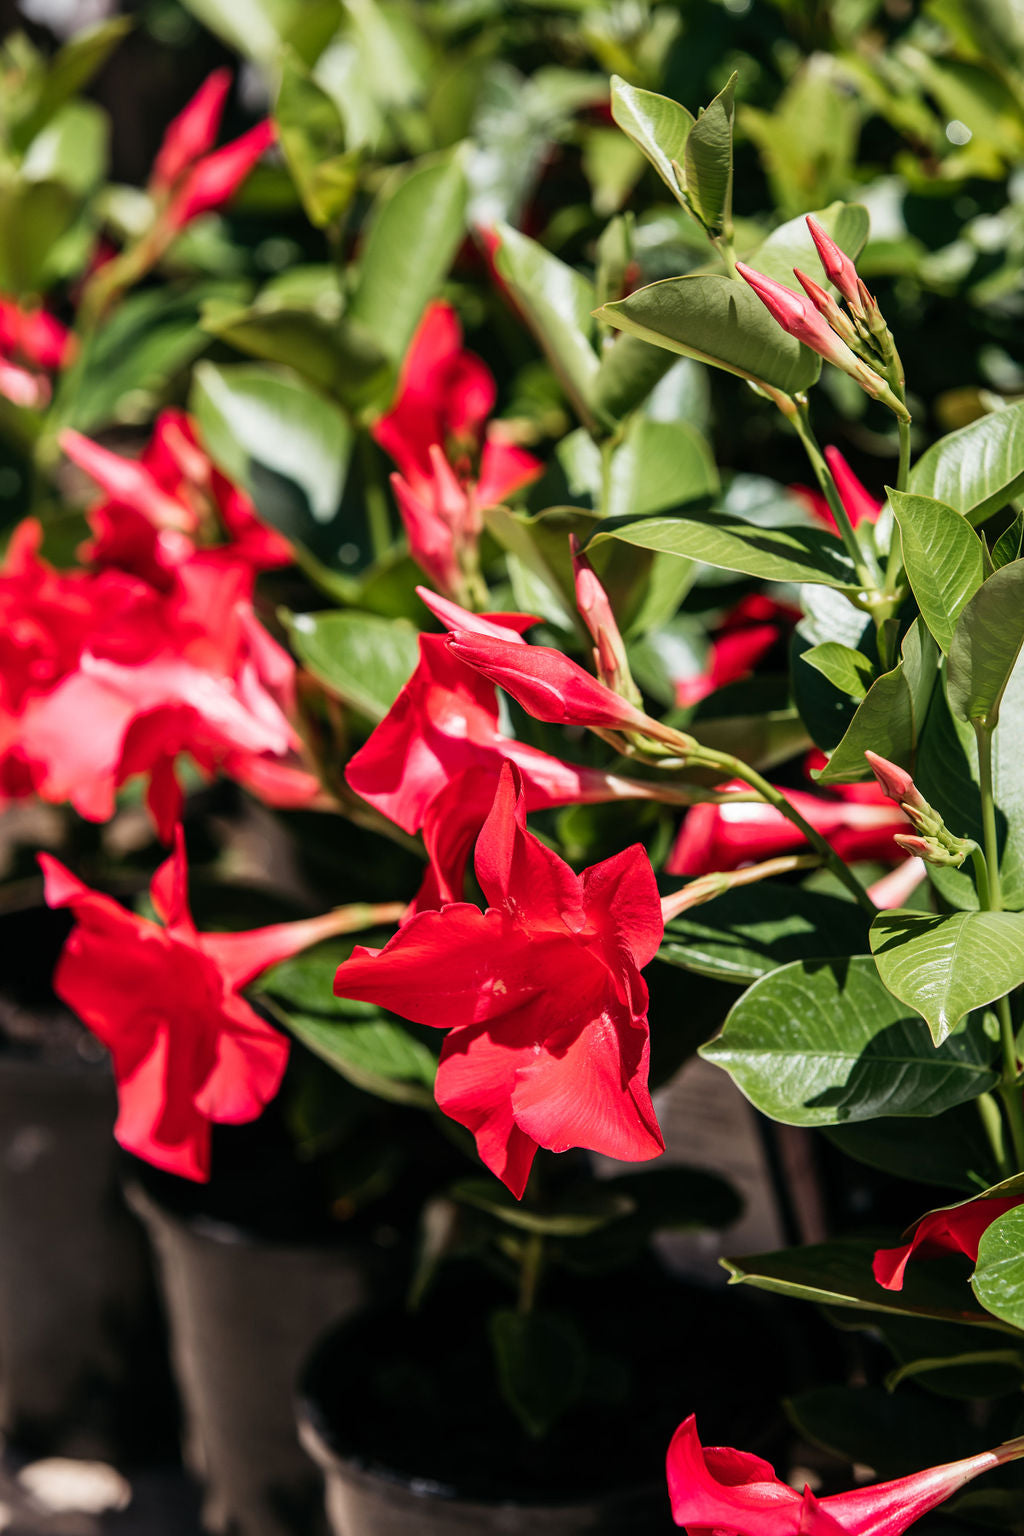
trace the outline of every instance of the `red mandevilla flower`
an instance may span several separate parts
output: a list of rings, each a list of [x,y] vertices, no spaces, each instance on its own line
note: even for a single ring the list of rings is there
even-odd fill
[[[40,853],[48,905],[70,908],[76,920],[53,977],[56,992],[111,1052],[120,1106],[114,1134],[122,1146],[158,1167],[200,1182],[209,1177],[211,1123],[236,1124],[254,1120],[277,1092],[288,1059],[289,1041],[258,1016],[238,991],[264,969],[339,930],[337,914],[241,933],[199,934],[194,927],[187,902],[187,870],[183,835],[177,828],[173,853],[152,878],[151,898],[164,926],[131,914],[107,896],[86,887],[55,859]]]
[[[161,221],[167,230],[175,233],[198,216],[226,204],[276,137],[275,126],[269,118],[217,151],[213,149],[230,86],[230,73],[222,68],[212,73],[167,129],[150,175],[149,190],[162,206]]]
[[[560,1152],[578,1146],[626,1160],[650,1159],[664,1150],[648,1089],[647,989],[639,970],[654,957],[664,928],[652,867],[639,844],[577,875],[527,830],[522,779],[515,765],[507,764],[476,846],[475,870],[489,907],[484,911],[460,901],[416,913],[382,950],[357,949],[336,973],[336,994],[377,1003],[418,1023],[446,1029],[434,1093],[441,1109],[473,1132],[481,1159],[518,1197],[522,1195],[538,1145]]]
[[[426,308],[403,365],[395,404],[373,427],[373,436],[399,467],[392,483],[414,561],[443,592],[457,596],[464,576],[464,560],[471,558],[482,529],[482,511],[536,479],[543,467],[537,459],[504,438],[498,422],[483,430],[496,396],[495,380],[482,360],[462,347],[461,327],[453,309],[439,300]],[[479,467],[474,476],[472,462],[479,450]]]
[[[931,1211],[914,1224],[909,1242],[894,1248],[876,1250],[873,1262],[873,1273],[878,1284],[889,1290],[902,1290],[907,1264],[913,1258],[928,1258],[950,1253],[961,1253],[973,1262],[977,1262],[980,1240],[987,1228],[1000,1216],[1024,1202],[1024,1196],[981,1198],[952,1207]]]
[[[741,599],[721,620],[712,639],[706,664],[700,673],[675,679],[676,701],[680,707],[690,707],[721,687],[748,676],[800,616],[798,611],[761,593],[752,593]]]
[[[70,361],[75,347],[75,336],[53,316],[42,309],[25,309],[16,300],[0,297],[0,395],[19,406],[33,408],[46,406],[52,393],[48,374],[58,371]]]
[[[876,523],[882,510],[882,504],[873,498],[853,471],[840,451],[832,446],[827,446],[824,453],[842,502],[852,526],[856,528],[861,521]],[[819,490],[801,485],[790,486],[807,504],[815,516],[832,532],[837,532],[835,520],[826,500]]]
[[[431,804],[452,780],[472,768],[487,769],[493,785],[504,761],[513,761],[522,773],[527,809],[629,798],[651,798],[658,787],[566,762],[501,732],[495,686],[450,651],[446,636],[422,634],[419,638],[420,663],[388,714],[348,764],[344,773],[351,788],[406,831],[418,831]],[[527,651],[520,632],[538,620],[523,614],[476,615],[419,587],[418,593],[444,625],[456,626],[462,639],[473,633]]]
[[[695,1536],[827,1536],[898,1536],[978,1475],[1024,1455],[1024,1438],[1009,1442],[993,1450],[887,1482],[817,1499],[807,1487],[802,1495],[777,1477],[771,1465],[756,1455],[725,1447],[702,1447],[694,1416],[687,1418],[675,1433],[667,1455],[668,1485],[674,1520]]]

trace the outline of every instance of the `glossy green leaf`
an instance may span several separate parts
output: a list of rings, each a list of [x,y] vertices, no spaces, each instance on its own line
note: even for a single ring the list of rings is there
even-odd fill
[[[881,912],[872,924],[870,942],[879,973],[888,990],[926,1019],[936,1044],[941,1044],[966,1014],[1001,997],[1024,981],[1024,914],[1005,912],[959,912],[941,916],[897,910]]]
[[[402,361],[427,302],[435,295],[464,236],[467,187],[459,155],[454,154],[442,160],[414,169],[386,190],[372,210],[360,249],[359,276],[348,313],[398,365]]]
[[[1001,1214],[984,1232],[979,1245],[977,1265],[972,1280],[973,1291],[988,1313],[1024,1331],[1024,1205]]]
[[[275,111],[279,142],[308,217],[313,224],[322,228],[335,223],[351,202],[358,185],[359,152],[348,150],[345,125],[335,102],[308,74],[294,58],[288,58],[283,68]]]
[[[1024,560],[1016,560],[994,572],[961,612],[950,647],[947,680],[947,695],[951,710],[962,720],[982,723],[992,730],[998,721],[1001,701],[1024,642]]]
[[[684,155],[685,186],[689,202],[712,237],[731,231],[732,217],[734,94],[737,76],[734,72],[723,89],[699,115],[686,140]]]
[[[437,1064],[436,1057],[401,1024],[381,1016],[374,1019],[347,1021],[272,1006],[271,1011],[301,1042],[356,1086],[385,1100],[428,1108],[433,1106],[433,1086]]]
[[[789,582],[818,582],[828,586],[855,589],[857,577],[838,540],[824,530],[801,527],[761,528],[719,511],[688,511],[679,516],[647,518],[597,533],[591,543],[596,547],[610,539],[679,556],[764,579]]]
[[[190,408],[198,420],[206,448],[227,474],[250,490],[260,514],[287,536],[308,544],[324,558],[333,557],[341,536],[335,524],[352,446],[352,429],[339,409],[291,371],[257,364],[215,365],[205,362],[194,369]]]
[[[419,656],[417,631],[405,622],[353,611],[330,611],[325,613],[293,615],[289,621],[290,636],[297,656],[321,683],[338,697],[375,722],[383,718],[415,668]]]
[[[539,1438],[548,1432],[581,1395],[586,1375],[586,1351],[573,1318],[535,1309],[525,1313],[502,1308],[492,1313],[490,1321],[491,1337],[502,1395],[529,1435]]]
[[[792,961],[817,959],[837,954],[865,952],[867,944],[867,920],[856,903],[815,891],[780,883],[769,888],[742,886],[670,920],[657,958],[682,968],[728,981],[751,982]]]
[[[919,620],[915,620],[903,641],[900,661],[894,669],[878,678],[872,683],[845,733],[818,777],[822,784],[851,783],[867,778],[870,772],[863,754],[867,748],[903,766],[912,762],[928,711],[937,675],[938,651],[930,635]]]
[[[959,512],[934,498],[890,490],[887,495],[900,531],[904,566],[923,619],[944,653],[949,653],[957,617],[985,579],[986,561],[984,542]]]
[[[936,1049],[924,1023],[886,990],[870,957],[793,962],[757,980],[730,1012],[720,1036],[701,1049],[702,1055],[727,1071],[747,1098],[766,1115],[787,1124],[817,1126],[888,1115],[931,1116],[992,1088],[996,1078],[988,1063],[988,1043],[980,1030],[970,1029]]]
[[[994,543],[991,550],[991,558],[994,569],[998,569],[1020,558],[1024,547],[1024,513],[1018,512],[1009,525]]]
[[[924,453],[914,466],[909,479],[909,490],[915,494],[934,497],[964,514],[975,527],[1016,496],[1024,486],[1024,401],[1003,409],[989,414],[945,436]]]
[[[613,75],[611,83],[611,109],[614,120],[644,154],[679,201],[683,202],[682,190],[672,162],[683,165],[687,140],[696,120],[685,107],[667,97],[631,85],[617,75]]]
[[[656,282],[596,311],[598,318],[643,340],[724,369],[745,378],[793,395],[807,389],[820,375],[821,359],[782,330],[749,287],[723,275],[692,275]]]
[[[778,226],[745,260],[753,268],[798,293],[804,292],[794,274],[794,268],[799,268],[827,288],[827,283],[806,223],[806,216],[802,214]],[[868,211],[863,205],[836,201],[812,214],[845,254],[856,260],[866,243],[870,226]]]
[[[820,673],[844,693],[856,699],[864,698],[874,678],[875,668],[870,659],[861,652],[838,642],[829,641],[802,651],[800,659]]]
[[[200,316],[203,328],[240,351],[268,361],[291,365],[306,379],[351,405],[358,406],[386,386],[390,377],[390,363],[364,328],[338,314],[332,318],[316,309],[302,308],[263,295],[254,305],[240,307],[229,302],[208,303]]]
[[[597,297],[589,280],[529,237],[502,223],[496,228],[501,242],[495,262],[556,374],[582,420],[587,426],[595,423],[594,401],[600,363],[593,345],[594,328],[592,314]]]
[[[875,1283],[871,1265],[877,1243],[851,1240],[841,1240],[779,1251],[722,1260],[732,1283],[747,1283],[756,1288],[831,1307],[877,1313],[880,1317],[896,1315],[933,1319],[992,1330],[994,1325],[988,1313],[967,1306],[961,1278],[951,1284],[943,1265],[933,1262],[909,1267],[902,1292],[890,1291]]]

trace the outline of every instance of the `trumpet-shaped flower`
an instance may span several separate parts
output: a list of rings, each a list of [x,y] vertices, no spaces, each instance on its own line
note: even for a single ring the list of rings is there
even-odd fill
[[[880,1249],[874,1254],[873,1273],[878,1284],[889,1290],[902,1290],[906,1269],[910,1259],[934,1257],[949,1253],[961,1253],[976,1263],[980,1239],[990,1224],[1007,1211],[1021,1204],[1024,1196],[981,1198],[952,1207],[929,1212],[916,1223],[907,1242],[892,1249]]]
[[[63,1000],[110,1051],[120,1100],[115,1135],[124,1148],[158,1167],[200,1182],[209,1178],[211,1123],[236,1124],[254,1120],[278,1090],[288,1057],[289,1041],[261,1018],[238,993],[259,971],[340,930],[337,913],[242,933],[208,934],[196,932],[187,901],[187,868],[183,837],[179,826],[172,854],[153,877],[150,894],[162,925],[129,912],[107,896],[88,888],[54,858],[41,853],[47,904],[70,909],[76,921],[57,966],[53,986]]]
[[[990,1451],[893,1480],[817,1499],[808,1487],[801,1494],[780,1480],[769,1463],[756,1455],[724,1447],[702,1447],[694,1416],[690,1416],[675,1433],[667,1455],[668,1486],[674,1520],[693,1536],[828,1536],[901,1536],[910,1526],[979,1475],[1024,1456],[1024,1439],[1014,1440]]]
[[[655,955],[664,927],[652,868],[639,844],[577,875],[527,830],[522,778],[516,766],[507,763],[476,846],[474,869],[488,904],[486,912],[460,901],[417,912],[382,950],[356,949],[336,974],[337,995],[375,1002],[421,1024],[447,1029],[434,1090],[440,1109],[473,1132],[481,1159],[517,1197],[522,1195],[538,1145],[560,1152],[578,1146],[630,1161],[654,1157],[664,1149],[648,1090],[647,989],[639,970]]]

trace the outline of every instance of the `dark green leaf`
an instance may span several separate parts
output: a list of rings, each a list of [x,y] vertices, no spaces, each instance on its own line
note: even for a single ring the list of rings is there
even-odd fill
[[[403,359],[427,302],[436,294],[465,233],[466,182],[458,154],[412,170],[377,201],[371,213],[361,246],[359,276],[349,313],[397,365]]]
[[[291,615],[288,621],[291,639],[297,656],[321,683],[338,697],[375,722],[385,716],[415,668],[419,656],[417,632],[405,622],[353,611],[332,611],[316,614]]]
[[[941,1044],[965,1015],[1001,997],[1024,982],[1024,914],[1005,912],[959,912],[941,916],[900,910],[881,912],[871,925],[870,942],[879,973],[888,990],[926,1019],[936,1045]]]
[[[566,1193],[564,1198],[539,1208],[521,1203],[497,1181],[487,1178],[470,1178],[459,1181],[450,1188],[450,1198],[487,1212],[516,1229],[553,1237],[583,1236],[633,1214],[635,1202],[626,1191],[618,1189],[616,1180],[603,1181]]]
[[[591,543],[595,550],[609,539],[683,557],[768,580],[792,582],[817,582],[828,586],[855,589],[856,576],[837,539],[825,531],[797,526],[781,528],[760,528],[724,512],[687,510],[682,516],[648,518],[596,533]]]
[[[921,1394],[893,1394],[880,1387],[826,1386],[803,1392],[785,1403],[787,1414],[800,1433],[821,1447],[852,1462],[870,1466],[880,1480],[909,1475],[924,1466],[968,1457],[979,1449],[977,1431],[966,1423],[961,1408]]]
[[[385,1100],[428,1108],[433,1106],[433,1086],[437,1063],[435,1056],[403,1026],[382,1016],[372,1020],[344,1022],[317,1014],[287,1011],[275,1006],[271,1011],[300,1041],[356,1086]]]
[[[936,1049],[924,1023],[886,990],[870,957],[793,962],[757,980],[730,1012],[720,1036],[700,1050],[703,1056],[729,1072],[745,1096],[765,1114],[786,1124],[818,1126],[890,1115],[931,1116],[991,1089],[997,1078],[988,1064],[990,1045],[979,1028],[970,1027]]]
[[[602,350],[599,368],[591,389],[591,397],[595,410],[601,415],[618,420],[637,408],[648,396],[661,379],[679,362],[672,352],[623,333],[606,343]]]
[[[903,559],[909,581],[924,621],[944,653],[949,653],[957,617],[985,579],[986,563],[984,544],[962,515],[940,501],[921,495],[910,495],[890,490],[888,496],[901,536]]]
[[[382,948],[391,934],[385,930],[362,932],[357,939],[340,939],[320,944],[272,967],[259,976],[259,989],[301,1013],[348,1019],[379,1019],[382,1013],[377,1005],[356,1000],[336,997],[333,990],[335,975],[340,964],[350,956],[355,943]]]
[[[994,572],[961,612],[950,647],[947,680],[947,695],[952,713],[967,722],[978,722],[992,729],[997,724],[1002,697],[1024,642],[1024,560],[1016,560]]]
[[[867,944],[866,916],[855,903],[811,890],[779,883],[772,886],[769,894],[760,887],[740,887],[669,921],[657,958],[680,967],[725,980],[742,982],[753,981],[790,962],[865,951]]]
[[[984,1232],[979,1245],[977,1266],[971,1281],[976,1297],[990,1314],[1024,1331],[1024,1205],[1001,1214]]]
[[[1018,512],[1013,520],[996,541],[991,550],[991,558],[994,568],[998,569],[1020,558],[1024,544],[1024,513]]]
[[[747,285],[720,275],[694,275],[668,279],[642,288],[622,300],[602,306],[597,312],[598,318],[645,341],[717,366],[740,376],[792,395],[808,388],[819,377],[822,360],[783,331]]]
[[[732,217],[734,92],[737,76],[734,72],[723,89],[700,115],[686,139],[684,154],[685,183],[688,200],[709,233],[714,236],[731,231]]]
[[[974,527],[1015,497],[1024,486],[1024,401],[993,412],[942,438],[919,459],[910,475],[909,488],[912,493],[936,498],[963,514]]]
[[[491,1336],[502,1394],[530,1436],[541,1437],[558,1421],[580,1396],[585,1378],[586,1354],[577,1327],[571,1318],[537,1310],[525,1313],[502,1309],[494,1312],[490,1319]]]
[[[614,1176],[606,1185],[619,1195],[628,1197],[635,1207],[631,1220],[651,1232],[728,1227],[742,1215],[742,1201],[733,1187],[718,1175],[702,1169],[683,1166],[649,1166],[645,1171]]]
[[[78,32],[59,50],[50,63],[30,112],[14,126],[11,136],[14,149],[23,151],[58,110],[87,85],[116,47],[132,28],[132,17],[122,16],[112,18]]]
[[[919,620],[915,620],[903,640],[901,660],[894,669],[874,681],[826,766],[817,777],[825,785],[855,782],[868,777],[870,771],[863,754],[867,748],[902,765],[910,764],[916,750],[932,698],[937,672],[938,651],[930,635]]]
[[[207,305],[200,318],[204,329],[246,353],[271,362],[290,364],[304,377],[353,406],[361,405],[390,381],[389,362],[362,326],[339,316],[330,319],[318,311],[293,306],[262,295],[255,305],[240,308],[227,302]]]
[[[966,1104],[932,1118],[926,1128],[917,1120],[894,1118],[823,1128],[823,1134],[845,1154],[890,1175],[974,1194],[981,1185],[993,1182],[992,1152],[975,1106]]]

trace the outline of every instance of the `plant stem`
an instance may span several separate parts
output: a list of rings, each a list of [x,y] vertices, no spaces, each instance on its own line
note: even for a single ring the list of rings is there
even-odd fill
[[[979,845],[975,844],[971,850],[972,861],[979,901],[979,907],[983,910],[990,910],[990,891],[987,860]]]
[[[521,1314],[528,1314],[534,1309],[544,1258],[544,1240],[541,1232],[530,1232],[527,1237],[523,1247],[520,1272],[518,1309]]]
[[[382,483],[375,445],[367,433],[361,432],[359,436],[359,449],[370,539],[374,559],[379,561],[390,551],[392,539],[387,496]]]
[[[1016,1171],[1005,1141],[1003,1122],[998,1105],[990,1093],[983,1093],[976,1101],[982,1124],[991,1147],[998,1170],[1003,1177],[1009,1177]]]
[[[819,852],[824,863],[850,892],[862,908],[874,916],[877,910],[863,885],[825,839],[801,814],[791,803],[782,791],[765,779],[753,769],[734,756],[700,747],[689,755],[689,765],[694,766],[706,766],[719,769],[727,776],[738,778],[758,791],[762,798],[776,809],[801,831],[810,844]]]
[[[612,482],[612,460],[616,444],[615,439],[607,436],[600,444],[601,468],[601,505],[600,509],[602,516],[608,516],[610,507]]]
[[[909,474],[911,447],[910,424],[898,418],[897,422],[899,438],[899,456],[896,487],[898,491],[905,491]]]
[[[1003,909],[992,770],[992,747],[993,727],[984,721],[976,720],[974,724],[978,748],[979,768],[979,784],[988,886],[987,910],[999,912]],[[996,1004],[1003,1057],[1003,1069],[998,1090],[1009,1122],[1017,1168],[1024,1172],[1024,1103],[1019,1078],[1019,1065],[1009,995],[999,998]],[[982,894],[979,886],[979,903]]]
[[[810,423],[808,406],[806,400],[800,400],[791,418],[834,518],[846,550],[857,571],[858,579],[866,592],[876,591],[881,578],[879,570],[872,571],[868,565],[833,477]]]

